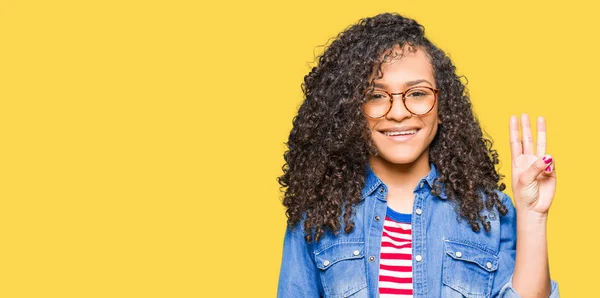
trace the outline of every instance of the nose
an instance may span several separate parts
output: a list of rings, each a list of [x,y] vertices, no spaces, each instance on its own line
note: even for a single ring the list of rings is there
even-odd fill
[[[393,93],[393,98],[392,105],[390,111],[386,114],[386,119],[390,120],[394,120],[398,122],[400,122],[406,118],[409,118],[413,115],[406,108],[403,102],[402,98],[402,94],[396,94],[398,93],[394,94]]]

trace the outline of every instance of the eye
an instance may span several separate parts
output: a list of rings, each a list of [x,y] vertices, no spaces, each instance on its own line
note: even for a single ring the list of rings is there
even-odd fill
[[[389,99],[389,95],[387,93],[380,91],[375,91],[373,92],[368,94],[367,96],[367,100],[385,100]]]
[[[423,97],[427,97],[433,95],[432,91],[426,88],[416,88],[409,90],[409,91],[406,96],[409,97],[414,97],[418,98]]]

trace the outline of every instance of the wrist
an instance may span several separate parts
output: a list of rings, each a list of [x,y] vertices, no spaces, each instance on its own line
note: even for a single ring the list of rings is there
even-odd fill
[[[541,213],[531,210],[525,210],[521,211],[517,210],[517,227],[538,227],[542,226],[545,227],[547,223],[548,213]]]

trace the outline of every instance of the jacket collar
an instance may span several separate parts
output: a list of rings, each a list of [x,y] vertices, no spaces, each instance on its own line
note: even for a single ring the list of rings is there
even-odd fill
[[[365,184],[362,190],[362,194],[363,198],[371,195],[377,189],[382,185],[385,185],[380,179],[373,171],[368,162],[365,166],[365,171],[366,175]],[[419,184],[422,182],[427,184],[431,190],[434,184],[434,180],[439,176],[436,166],[432,163],[429,164],[431,169],[427,175],[420,180]],[[439,197],[442,199],[447,199],[444,185],[440,183],[442,191]],[[414,191],[418,191],[419,185],[418,184]]]

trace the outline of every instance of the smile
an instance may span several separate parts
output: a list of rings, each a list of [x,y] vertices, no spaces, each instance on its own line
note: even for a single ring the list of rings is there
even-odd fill
[[[387,137],[389,139],[395,142],[403,142],[407,141],[411,139],[416,135],[419,130],[420,129],[412,129],[408,130],[402,130],[400,131],[396,130],[392,130],[380,131],[380,133]]]

